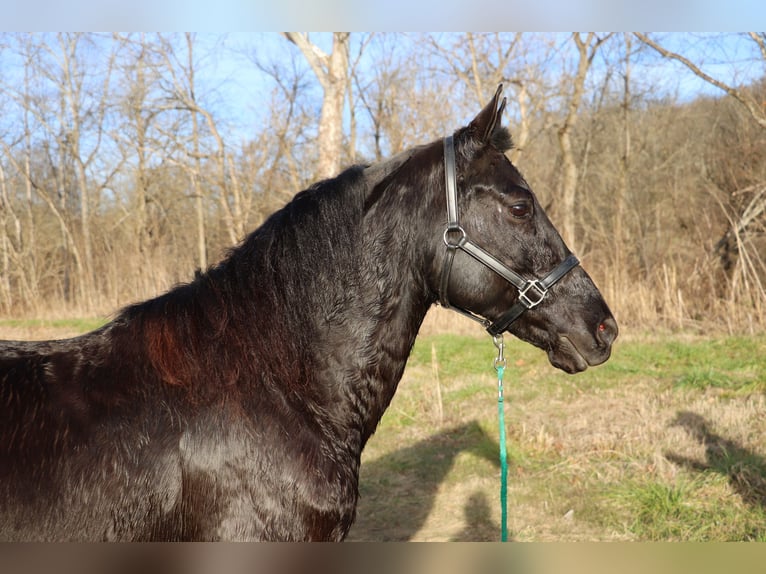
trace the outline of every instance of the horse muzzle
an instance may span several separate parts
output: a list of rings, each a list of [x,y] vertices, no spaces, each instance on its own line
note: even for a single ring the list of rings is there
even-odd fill
[[[613,342],[617,338],[619,331],[616,321],[612,316],[608,316],[598,324],[594,333],[581,334],[576,332],[559,335],[547,352],[549,360],[553,366],[572,374],[586,370],[590,366],[595,366],[603,363],[609,359]]]

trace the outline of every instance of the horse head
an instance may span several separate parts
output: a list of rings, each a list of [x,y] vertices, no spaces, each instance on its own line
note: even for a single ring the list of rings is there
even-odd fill
[[[447,223],[443,229],[441,255],[434,258],[431,281],[442,305],[459,310],[484,324],[492,335],[506,331],[546,351],[551,364],[571,374],[608,360],[618,329],[617,324],[601,294],[548,218],[527,182],[505,154],[511,147],[510,135],[500,122],[505,103],[499,87],[494,97],[470,124],[444,140],[445,208]]]

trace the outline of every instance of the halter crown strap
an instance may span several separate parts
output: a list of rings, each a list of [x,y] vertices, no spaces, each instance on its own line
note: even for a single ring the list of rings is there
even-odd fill
[[[448,221],[443,236],[443,240],[447,249],[441,277],[439,294],[440,304],[446,308],[451,308],[481,323],[493,337],[504,331],[527,310],[533,308],[543,301],[549,289],[567,273],[579,264],[578,258],[571,253],[556,267],[542,279],[526,279],[508,267],[491,254],[469,240],[464,229],[460,226],[457,201],[456,166],[453,136],[447,136],[444,140],[444,160],[447,213]],[[449,281],[455,254],[458,249],[463,251],[492,270],[519,290],[519,298],[510,309],[493,322],[464,309],[450,305],[448,295]]]
[[[458,219],[457,193],[456,184],[456,169],[455,150],[452,135],[445,137],[443,143],[444,147],[445,185],[447,201],[448,225],[448,229],[454,229],[459,228]]]
[[[440,287],[440,304],[446,308],[451,308],[447,295],[450,275],[455,253],[459,247],[460,240],[465,237],[465,233],[459,225],[458,220],[457,192],[456,187],[456,170],[455,153],[452,135],[444,138],[444,158],[446,199],[448,222],[444,232],[444,242],[447,248],[445,265],[443,266]],[[458,242],[452,242],[450,236],[458,235]]]

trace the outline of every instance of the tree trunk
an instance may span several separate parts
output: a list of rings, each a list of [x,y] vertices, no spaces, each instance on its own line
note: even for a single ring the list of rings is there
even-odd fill
[[[306,33],[286,32],[285,37],[300,49],[316,76],[323,90],[323,99],[319,121],[318,138],[319,155],[316,176],[320,178],[326,178],[337,174],[340,168],[343,155],[343,109],[349,78],[349,32],[333,32],[333,47],[329,55],[310,42]]]
[[[623,252],[628,244],[625,240],[623,225],[626,200],[628,194],[631,145],[630,120],[631,93],[630,89],[631,57],[631,36],[628,32],[624,34],[625,50],[623,84],[622,121],[622,152],[620,158],[620,176],[615,205],[613,230],[615,239],[614,244],[614,258],[616,270],[620,279],[626,279],[625,274],[626,263],[624,259]],[[622,280],[619,285],[625,284]]]
[[[81,86],[77,66],[77,45],[79,41],[79,34],[74,36],[62,35],[59,42],[62,53],[62,115],[59,125],[65,130],[62,143],[66,152],[74,165],[75,186],[79,195],[79,221],[83,259],[79,282],[79,292],[80,304],[95,297],[93,273],[93,257],[90,218],[90,206],[91,200],[88,180],[80,147],[81,139]]]
[[[203,270],[208,266],[206,242],[206,232],[205,227],[203,194],[200,182],[202,175],[199,126],[197,116],[198,110],[194,107],[190,107],[192,122],[192,140],[194,160],[194,166],[191,176],[191,180],[195,202],[195,206],[197,237],[197,249],[198,267]],[[193,51],[193,37],[187,32],[185,36],[188,50],[188,97],[196,107]]]
[[[583,95],[586,76],[598,47],[606,38],[598,38],[593,32],[589,32],[585,40],[581,37],[580,33],[574,33],[572,37],[577,47],[579,56],[577,68],[567,106],[564,120],[557,132],[559,146],[562,156],[562,179],[559,208],[557,210],[558,217],[561,222],[561,235],[572,250],[576,250],[577,243],[575,222],[577,218],[576,199],[577,191],[578,171],[572,144],[572,132],[578,118],[578,111]]]

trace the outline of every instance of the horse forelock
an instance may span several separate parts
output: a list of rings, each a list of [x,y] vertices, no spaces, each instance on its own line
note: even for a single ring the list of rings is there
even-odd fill
[[[491,145],[500,152],[505,153],[513,149],[514,145],[512,135],[507,127],[502,126],[495,129],[492,134],[490,140]]]
[[[494,129],[488,139],[484,140],[478,137],[470,126],[464,127],[456,131],[454,135],[455,149],[457,154],[461,155],[470,161],[479,152],[488,148],[492,149],[503,154],[515,148],[512,136],[507,127],[498,125]]]

